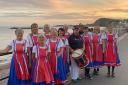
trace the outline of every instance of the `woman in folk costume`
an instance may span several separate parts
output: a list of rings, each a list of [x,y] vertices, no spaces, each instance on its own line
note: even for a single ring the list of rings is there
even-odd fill
[[[106,31],[105,31],[105,28],[102,28],[100,29],[100,36],[101,36],[102,42],[100,44],[102,46],[102,50],[103,50],[103,58],[104,58],[104,45],[103,44],[104,43],[104,40],[102,38],[103,38],[104,36],[106,36]],[[106,39],[105,39],[106,40]],[[106,41],[105,42],[106,42]]]
[[[48,40],[51,36],[50,31],[50,25],[49,24],[45,24],[44,27],[44,29],[43,30],[46,37]]]
[[[62,28],[59,28],[58,30],[59,38],[62,39],[63,43],[64,43],[63,52],[63,59],[65,66],[67,75],[69,75],[69,71],[70,73],[69,68],[69,45],[68,40],[65,36],[64,38],[65,32],[66,31]]]
[[[27,52],[27,47],[26,40],[23,39],[23,35],[24,31],[23,30],[18,28],[18,30],[17,28],[15,32],[16,36],[16,39],[11,42],[5,49],[0,51],[0,53],[6,53],[10,51],[12,48],[13,54],[10,67],[10,72],[9,76],[8,85],[28,85],[30,84],[29,80],[30,82],[30,79],[28,67],[28,61],[27,63],[28,59]]]
[[[38,43],[38,33],[39,35],[38,30],[38,24],[34,23],[31,25],[31,32],[32,33],[28,34],[27,39],[28,48],[29,60],[29,71],[31,74],[32,67],[31,67],[33,62],[31,61],[33,61],[32,58],[32,52],[33,46],[37,45]]]
[[[99,35],[99,30],[100,28],[98,26],[94,28],[94,32],[92,38],[92,49],[93,55],[94,69],[94,73],[92,74],[97,75],[98,75],[99,70],[99,66],[100,68],[103,64],[103,52],[102,48],[100,44],[102,41],[100,33]]]
[[[118,35],[113,33],[113,30],[111,26],[109,26],[108,29],[108,33],[105,35],[107,36],[102,39],[106,40],[105,50],[104,63],[107,67],[108,65],[108,71],[107,76],[110,77],[110,76],[115,77],[114,72],[115,67],[120,65],[119,55],[118,54],[117,41]],[[112,68],[112,72],[110,72],[111,66]]]
[[[38,30],[38,24],[34,23],[31,25],[31,32],[27,37],[27,43],[28,43],[30,48],[32,49],[33,46],[38,44],[38,33],[39,35]]]
[[[33,65],[32,80],[32,81],[31,85],[54,85],[54,80],[50,65],[48,59],[48,57],[50,50],[49,46],[47,46],[46,41],[46,39],[43,34],[39,34],[38,36],[38,40],[39,44],[33,47],[32,57],[35,59],[35,63]]]
[[[66,79],[67,74],[66,76],[66,70],[64,65],[63,56],[62,58],[63,53],[63,49],[64,45],[61,39],[57,38],[58,36],[57,30],[54,28],[51,29],[51,33],[52,37],[49,39],[50,51],[51,49],[49,60],[51,67],[52,72],[54,76],[55,84],[58,85],[64,84],[64,83],[67,78]]]
[[[66,38],[68,39],[70,35],[70,33],[68,31],[68,25],[64,25],[65,35]]]
[[[84,27],[84,34],[83,38],[84,42],[84,47],[86,58],[86,60],[87,58],[89,63],[85,68],[85,77],[88,79],[92,79],[91,75],[90,74],[90,69],[94,67],[93,65],[92,52],[92,44],[91,40],[92,36],[90,35],[89,35],[88,31],[88,27]]]

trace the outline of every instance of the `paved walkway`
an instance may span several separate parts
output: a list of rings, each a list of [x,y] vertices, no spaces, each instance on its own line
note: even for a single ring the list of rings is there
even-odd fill
[[[124,34],[126,35],[121,36],[118,41],[119,48],[119,52],[122,63],[122,65],[120,67],[116,68],[115,72],[116,74],[116,78],[108,78],[106,77],[107,69],[106,67],[101,68],[100,70],[100,74],[99,76],[95,76],[93,80],[86,80],[84,79],[75,84],[73,83],[68,84],[71,85],[128,85],[128,34]],[[7,80],[0,82],[0,85],[7,85]],[[6,70],[3,70],[3,72],[0,72],[0,73],[4,74],[2,73],[8,73],[8,69],[4,69]]]
[[[84,79],[80,81],[79,82],[74,84],[75,83],[71,83],[68,85],[128,85],[128,34],[126,34],[121,37],[120,38],[118,42],[119,53],[122,65],[120,67],[116,68],[115,72],[116,74],[115,73],[116,77],[114,78],[108,78],[106,77],[107,69],[106,67],[101,68],[100,71],[100,75],[98,76],[94,76],[94,79],[92,80],[86,80]]]

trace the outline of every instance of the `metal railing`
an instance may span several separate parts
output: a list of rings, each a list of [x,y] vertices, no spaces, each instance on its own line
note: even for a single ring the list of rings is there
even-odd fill
[[[12,54],[12,52],[7,52],[9,53],[4,53],[0,54],[0,56],[2,56]],[[2,78],[0,78],[0,81],[2,81],[9,78],[8,74],[7,76],[6,76]]]
[[[7,52],[9,53],[4,53],[0,54],[0,56],[2,56],[12,54],[12,52]]]

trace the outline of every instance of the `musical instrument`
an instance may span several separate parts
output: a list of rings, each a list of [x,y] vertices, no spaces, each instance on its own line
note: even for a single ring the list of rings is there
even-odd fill
[[[88,59],[87,61],[86,57],[84,53],[84,50],[82,49],[78,49],[74,51],[73,52],[71,55],[73,59],[74,59],[77,64],[81,69],[87,66],[88,64]]]

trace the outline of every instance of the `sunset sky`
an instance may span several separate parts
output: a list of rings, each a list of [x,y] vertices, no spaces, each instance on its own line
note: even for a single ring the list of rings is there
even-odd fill
[[[36,22],[40,25],[42,25],[46,23],[54,25],[57,24],[76,24],[80,23],[80,22],[84,24],[93,22],[97,19],[102,17],[109,18],[120,18],[118,19],[128,18],[128,0],[0,0],[0,26],[29,26],[31,23]]]

